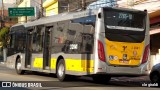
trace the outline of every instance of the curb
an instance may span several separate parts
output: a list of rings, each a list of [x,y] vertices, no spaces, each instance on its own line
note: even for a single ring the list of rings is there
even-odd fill
[[[5,66],[6,64],[6,62],[0,62],[1,67],[2,66]]]

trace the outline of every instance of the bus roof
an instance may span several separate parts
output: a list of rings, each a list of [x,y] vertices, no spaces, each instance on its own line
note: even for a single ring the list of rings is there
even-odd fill
[[[26,28],[39,25],[45,25],[50,24],[54,22],[66,20],[77,18],[84,17],[85,16],[96,15],[98,12],[98,10],[93,10],[89,9],[91,10],[79,11],[81,12],[75,12],[63,13],[56,15],[45,17],[39,19],[31,22],[29,22],[22,24],[17,24],[11,27],[13,30],[15,26],[16,27],[18,27],[21,28],[19,27],[24,28],[25,27]],[[121,10],[136,11],[140,12],[139,11],[141,10],[130,9],[126,8],[119,8],[113,7],[115,8],[111,7],[113,8],[109,7],[104,7],[107,8]]]
[[[17,24],[13,25],[10,29],[12,31],[14,31],[18,29],[24,29],[25,28],[24,24]]]
[[[50,16],[39,19],[32,22],[28,23],[25,24],[25,27],[29,27],[39,25],[43,25],[44,23],[44,25],[59,21],[68,20],[70,19],[84,17],[85,16],[96,15],[97,10],[85,10],[87,11],[76,12],[72,13],[74,12],[68,13],[64,13],[57,15]]]

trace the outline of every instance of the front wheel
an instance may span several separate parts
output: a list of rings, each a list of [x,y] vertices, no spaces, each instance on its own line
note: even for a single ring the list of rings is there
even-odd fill
[[[21,75],[25,73],[25,71],[21,69],[22,66],[20,58],[18,58],[16,62],[16,66],[15,67],[17,74]]]
[[[59,61],[57,67],[56,72],[57,78],[58,76],[59,81],[66,81],[67,80],[67,76],[65,72],[66,69],[64,60],[63,59]]]

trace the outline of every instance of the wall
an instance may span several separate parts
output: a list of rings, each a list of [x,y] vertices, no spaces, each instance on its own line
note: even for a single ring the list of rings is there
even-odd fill
[[[40,4],[39,0],[24,0],[17,6],[20,7],[34,7],[35,9],[35,15],[33,16],[27,16],[28,17],[26,18],[26,16],[19,17],[18,18],[18,23],[25,23],[26,21],[27,18],[27,22],[28,21],[32,21],[38,18],[39,18],[39,16]]]
[[[58,10],[58,0],[47,0],[43,3],[43,7],[45,8],[45,12],[46,10],[45,16],[49,16],[58,14],[59,13]]]
[[[8,10],[4,10],[4,14],[5,26],[9,27],[15,24],[16,22],[17,24],[17,18],[15,17],[9,17],[8,14]],[[1,13],[2,11],[0,9],[0,21],[1,19],[2,14]],[[0,23],[0,29],[1,27],[1,21]]]

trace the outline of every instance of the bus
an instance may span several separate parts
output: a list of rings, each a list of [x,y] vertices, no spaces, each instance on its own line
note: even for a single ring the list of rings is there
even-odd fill
[[[96,10],[88,10],[77,12],[64,13],[57,15],[46,17],[30,22],[22,24],[18,24],[11,27],[10,32],[10,43],[8,47],[7,66],[15,69],[18,74],[23,74],[27,71],[35,71],[40,72],[51,73],[56,74],[59,80],[63,81],[67,80],[70,76],[91,76],[95,82],[106,82],[110,81],[111,77],[116,76],[136,76],[147,75],[149,71],[147,67],[148,63],[148,57],[150,53],[149,44],[150,39],[149,30],[149,17],[146,10],[142,11],[138,10],[121,8],[116,8],[104,7]]]

